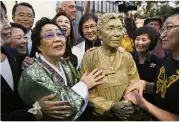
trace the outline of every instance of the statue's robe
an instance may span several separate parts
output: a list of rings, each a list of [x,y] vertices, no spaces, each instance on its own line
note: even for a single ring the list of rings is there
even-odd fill
[[[104,115],[108,114],[109,117],[111,115],[110,111],[109,111],[113,102],[117,102],[121,100],[122,100],[123,94],[130,82],[133,82],[134,80],[138,80],[140,79],[136,65],[130,53],[126,52],[121,52],[117,51],[113,62],[110,62],[106,55],[104,53],[102,49],[102,47],[98,47],[98,48],[92,51],[85,53],[84,57],[83,58],[82,69],[82,73],[89,72],[90,72],[96,68],[103,70],[103,73],[105,73],[105,77],[102,79],[104,82],[90,90],[89,91],[89,101],[88,106],[94,110],[92,111],[99,115]]]

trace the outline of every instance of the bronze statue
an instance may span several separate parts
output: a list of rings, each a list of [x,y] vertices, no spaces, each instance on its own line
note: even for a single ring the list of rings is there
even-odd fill
[[[122,22],[120,21],[121,17],[119,14],[113,13],[107,13],[103,15],[102,15],[97,24],[99,38],[102,40],[102,45],[96,49],[92,51],[86,53],[83,58],[82,69],[82,73],[87,72],[91,72],[94,68],[101,69],[105,75],[106,76],[102,79],[104,83],[93,88],[93,89],[89,90],[89,107],[93,109],[93,113],[97,115],[102,118],[108,117],[109,118],[113,118],[114,115],[119,116],[117,117],[121,120],[126,120],[132,115],[134,111],[134,107],[133,106],[129,101],[125,100],[123,100],[123,95],[125,90],[131,81],[135,80],[139,80],[139,77],[135,62],[134,61],[130,53],[126,52],[127,51],[122,52],[118,51],[119,44],[122,39],[124,35]],[[99,119],[102,120],[104,119]],[[108,119],[111,120],[113,119]]]

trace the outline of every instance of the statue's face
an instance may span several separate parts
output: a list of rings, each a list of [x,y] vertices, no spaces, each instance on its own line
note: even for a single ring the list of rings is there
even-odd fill
[[[124,34],[123,29],[123,27],[120,19],[111,19],[106,23],[105,23],[103,27],[100,31],[99,34],[103,41],[102,45],[108,48],[115,48],[119,47],[120,43],[120,42],[122,39]]]

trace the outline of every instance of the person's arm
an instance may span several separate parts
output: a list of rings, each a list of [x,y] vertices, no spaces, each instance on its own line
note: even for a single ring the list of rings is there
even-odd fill
[[[179,120],[179,116],[172,113],[159,108],[147,101],[143,98],[144,103],[147,108],[148,112],[149,112],[155,116],[155,117],[161,121],[178,121]]]
[[[86,3],[83,15],[91,13],[90,5],[90,1],[86,1]]]
[[[131,14],[127,12],[124,14],[126,15],[125,18],[124,23],[125,21],[125,27],[127,31],[128,36],[133,39],[133,42],[135,40],[135,36],[137,28],[135,22],[134,18],[133,18],[132,14]]]
[[[137,80],[133,82],[127,87],[125,92],[125,96],[131,92],[132,91],[137,90],[141,96],[143,95],[143,91],[147,92],[148,93],[153,93],[154,89],[154,83],[150,83],[146,81],[142,80]]]
[[[129,100],[135,104],[139,106],[143,109],[147,111],[153,115],[158,119],[161,121],[178,121],[178,117],[179,119],[178,115],[176,115],[172,113],[159,108],[156,106],[152,104],[146,100],[141,96],[139,95],[137,91],[132,91],[134,92],[130,92],[125,98],[128,100]]]
[[[80,81],[81,82],[79,82],[72,87],[72,89],[84,99],[85,103],[82,108],[81,111],[83,112],[87,106],[88,102],[89,97],[88,99],[89,92],[88,94],[88,89],[85,83]]]

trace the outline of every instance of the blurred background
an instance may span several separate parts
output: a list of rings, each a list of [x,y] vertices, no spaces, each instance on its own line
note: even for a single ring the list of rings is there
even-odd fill
[[[179,6],[179,1],[173,1],[175,0],[171,1],[131,1],[132,3],[133,4],[137,6],[137,10],[133,11],[130,11],[134,16],[137,26],[141,26],[143,23],[145,18],[148,18],[154,16],[160,16],[164,18],[166,18],[166,13],[172,9],[173,8]],[[36,1],[32,0],[24,1],[4,1],[6,0],[3,1],[7,7],[8,11],[8,18],[11,23],[12,21],[12,9],[14,5],[15,4],[21,2],[27,2],[31,4],[35,10],[36,15],[34,25],[37,20],[44,16],[45,17],[52,18],[56,13],[56,5],[57,1],[53,0],[45,0],[47,1],[42,0]],[[115,1],[91,1],[91,6],[90,4],[91,12],[94,13],[99,12],[103,13],[110,12],[118,12],[118,9],[117,4],[114,4]],[[75,1],[76,5],[77,11],[76,19],[79,20],[83,13],[86,1]]]

